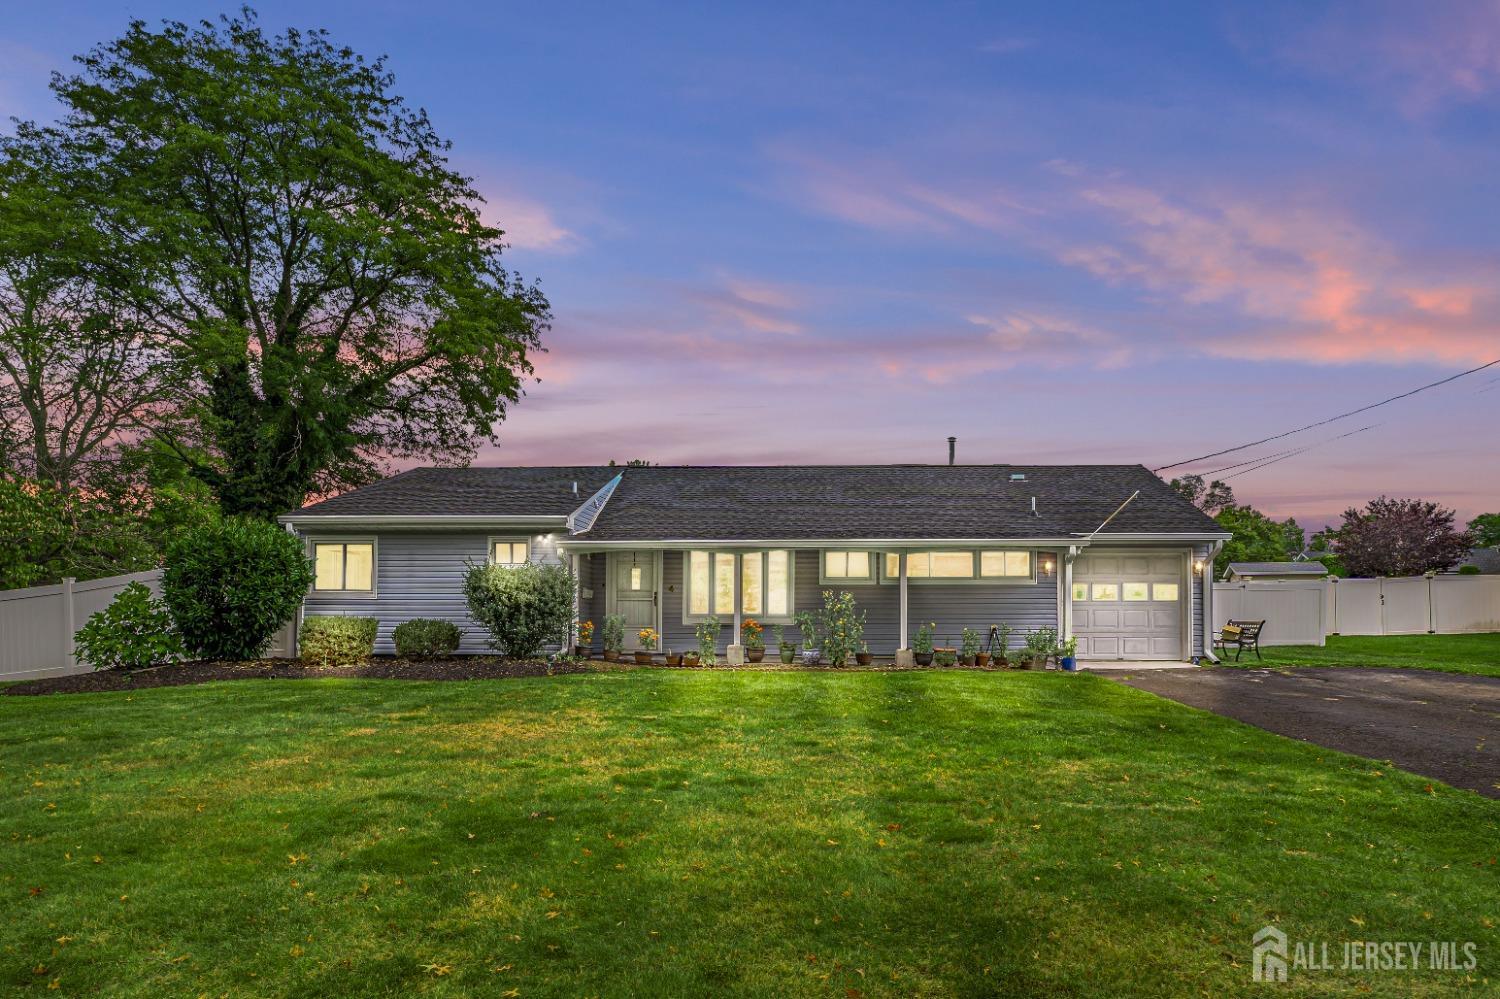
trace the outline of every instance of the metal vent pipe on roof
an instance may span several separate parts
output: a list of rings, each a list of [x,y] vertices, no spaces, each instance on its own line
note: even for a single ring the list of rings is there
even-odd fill
[[[948,445],[948,464],[951,466],[955,464],[956,446],[957,437],[950,435],[947,439]]]

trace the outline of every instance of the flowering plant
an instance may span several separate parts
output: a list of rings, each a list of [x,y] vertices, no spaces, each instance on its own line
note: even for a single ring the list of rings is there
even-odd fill
[[[748,649],[764,649],[763,626],[753,618],[747,618],[742,622],[741,627],[742,644]]]
[[[591,645],[595,624],[590,620],[584,620],[580,622],[578,629],[578,644],[583,645]]]
[[[641,629],[638,633],[638,640],[643,649],[649,651],[655,649],[658,641],[658,634],[655,629],[648,627]]]

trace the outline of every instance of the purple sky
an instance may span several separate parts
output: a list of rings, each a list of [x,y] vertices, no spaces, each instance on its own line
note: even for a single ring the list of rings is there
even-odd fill
[[[550,5],[262,3],[264,26],[320,26],[366,54],[388,53],[400,93],[426,107],[510,236],[512,266],[543,280],[558,317],[541,375],[481,463],[579,463],[630,458],[713,463],[945,461],[945,436],[958,435],[961,460],[980,462],[1174,461],[1297,427],[1500,357],[1500,3],[881,5]],[[1374,422],[1377,428],[1231,480],[1238,494],[1269,512],[1315,526],[1380,493],[1438,499],[1469,515],[1500,508],[1500,366],[1357,418],[1185,470],[1202,471],[1320,441]],[[193,18],[218,10],[202,4],[54,2],[11,10],[0,46],[0,114],[47,118],[55,113],[44,84],[71,54],[121,32],[128,16]]]

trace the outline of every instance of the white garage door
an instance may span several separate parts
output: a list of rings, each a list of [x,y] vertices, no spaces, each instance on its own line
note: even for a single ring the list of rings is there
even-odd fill
[[[1186,599],[1183,556],[1102,550],[1080,555],[1074,562],[1072,596],[1074,626],[1079,658],[1183,660],[1183,627]]]

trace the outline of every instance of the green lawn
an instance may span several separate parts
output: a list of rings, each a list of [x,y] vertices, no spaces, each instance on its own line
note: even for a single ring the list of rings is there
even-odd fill
[[[1250,982],[1250,935],[1272,920],[1300,940],[1440,940],[1476,941],[1480,963],[1475,973],[1296,972],[1278,994],[1321,994],[1362,985],[1386,995],[1492,990],[1500,971],[1500,804],[1377,764],[1297,743],[1089,675],[945,673],[775,673],[650,670],[503,682],[251,681],[102,695],[0,699],[0,985],[42,994],[193,995],[1057,995],[1267,994]]]
[[[1258,663],[1251,653],[1237,665],[1290,666],[1380,666],[1417,668],[1500,677],[1500,633],[1452,635],[1368,636],[1328,636],[1326,647],[1308,646],[1267,647],[1261,651],[1265,661]]]

